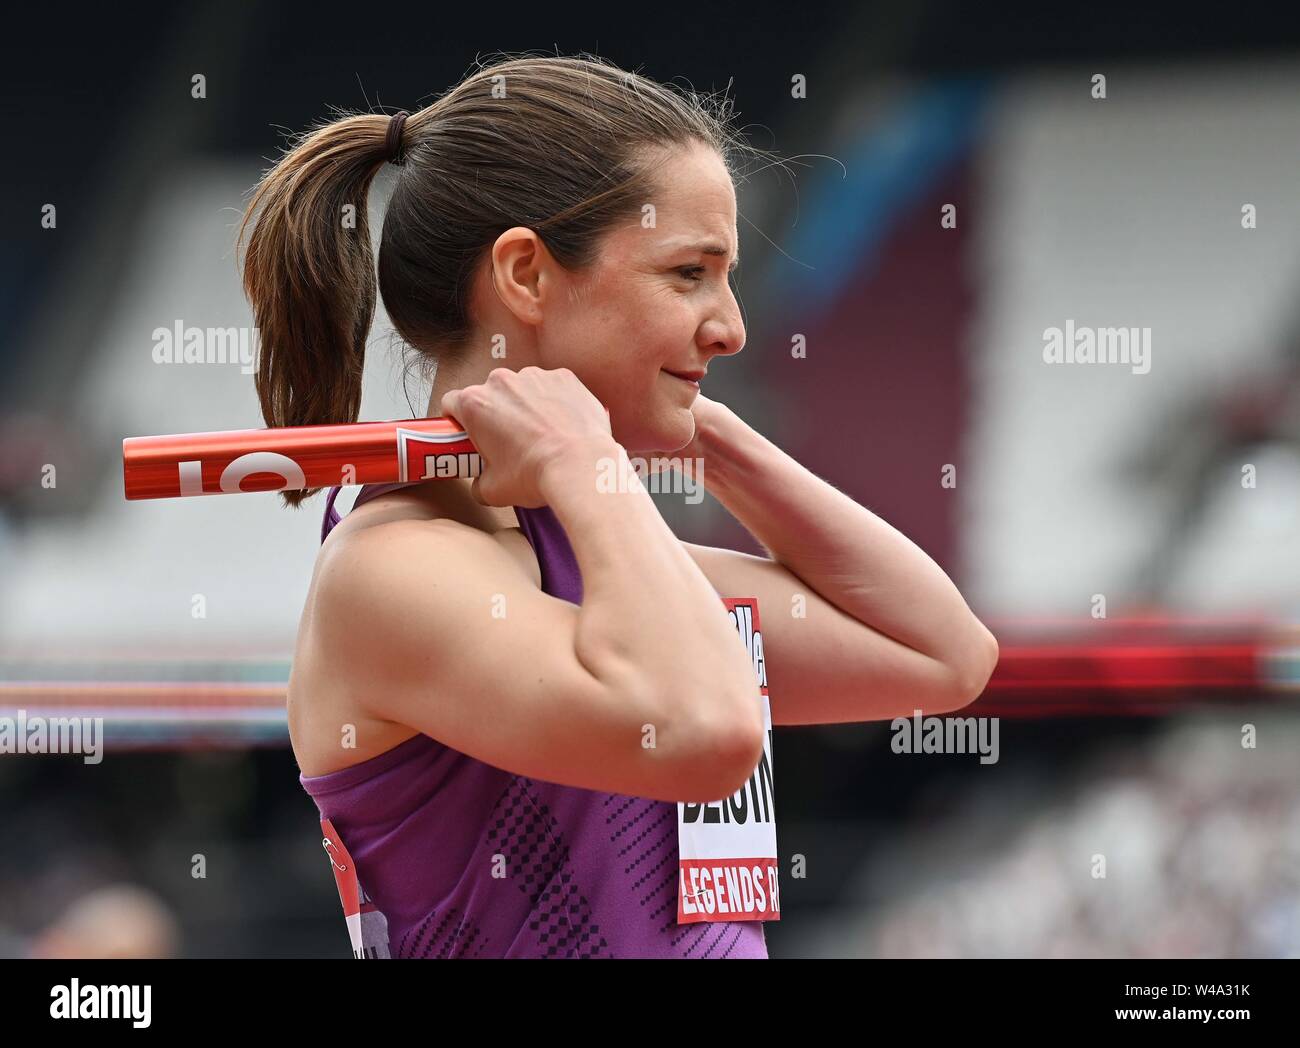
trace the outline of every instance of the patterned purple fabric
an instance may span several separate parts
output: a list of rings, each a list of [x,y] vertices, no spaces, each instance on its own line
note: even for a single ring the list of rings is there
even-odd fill
[[[361,884],[387,918],[394,958],[531,957],[767,958],[762,922],[676,923],[678,854],[675,804],[560,785],[516,775],[464,755],[427,736],[418,735],[382,754],[332,774],[299,778],[324,817],[330,819],[353,858]],[[536,552],[546,593],[580,605],[583,580],[561,524],[551,510],[514,507],[520,526]],[[339,488],[329,495],[321,542],[341,519],[334,507]],[[391,484],[363,487],[356,505],[401,485]]]

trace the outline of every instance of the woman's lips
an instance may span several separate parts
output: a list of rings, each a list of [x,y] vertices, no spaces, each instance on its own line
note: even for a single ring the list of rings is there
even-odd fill
[[[698,390],[699,388],[699,382],[696,378],[687,377],[686,375],[670,371],[667,369],[661,369],[667,374],[684,382]]]

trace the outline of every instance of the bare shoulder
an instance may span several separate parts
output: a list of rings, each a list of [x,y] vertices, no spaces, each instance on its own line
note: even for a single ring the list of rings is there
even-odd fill
[[[319,550],[300,623],[287,694],[289,728],[295,755],[305,776],[325,774],[375,757],[417,734],[411,727],[372,715],[366,692],[380,683],[376,670],[420,656],[416,632],[404,626],[403,606],[416,594],[443,586],[464,588],[480,572],[500,577],[503,573],[520,585],[540,587],[540,571],[530,543],[517,527],[487,531],[454,518],[429,515],[418,502],[394,493],[376,499],[344,519]]]

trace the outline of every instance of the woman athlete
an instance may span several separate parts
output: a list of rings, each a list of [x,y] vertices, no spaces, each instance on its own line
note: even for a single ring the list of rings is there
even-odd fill
[[[953,711],[977,698],[997,661],[997,644],[938,566],[898,531],[820,479],[698,389],[706,370],[742,348],[746,335],[729,277],[739,254],[732,171],[738,144],[726,107],[588,57],[512,57],[484,67],[416,114],[346,116],[308,133],[263,177],[244,217],[244,280],[262,336],[256,386],[268,426],[355,422],[376,286],[365,202],[373,177],[389,160],[399,164],[378,247],[378,288],[397,332],[437,369],[427,414],[455,417],[483,455],[481,476],[366,487],[342,521],[330,506],[292,662],[287,717],[303,784],[350,854],[362,887],[386,918],[394,957],[767,957],[762,918],[774,915],[777,890],[733,833],[771,832],[770,734],[759,684],[770,686],[772,725],[856,722]],[[613,462],[625,471],[631,453],[703,461],[703,483],[769,552],[766,558],[678,541],[640,483],[611,490],[596,479]],[[753,598],[761,612],[762,645],[737,640],[747,618],[723,605],[728,598]],[[295,507],[311,492],[285,492]]]

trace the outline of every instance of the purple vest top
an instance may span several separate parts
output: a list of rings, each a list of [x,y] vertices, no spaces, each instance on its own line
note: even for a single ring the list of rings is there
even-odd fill
[[[299,779],[352,855],[361,886],[387,918],[391,953],[394,958],[767,958],[762,921],[677,924],[678,850],[676,804],[567,786],[517,775],[477,760],[422,733],[373,758],[330,774]],[[560,522],[550,508],[513,508],[537,556],[544,592],[581,605],[582,581],[577,561]],[[341,519],[334,507],[340,488],[329,494],[321,542]],[[404,485],[365,485],[355,504]],[[492,877],[495,855],[504,855],[505,876]]]

